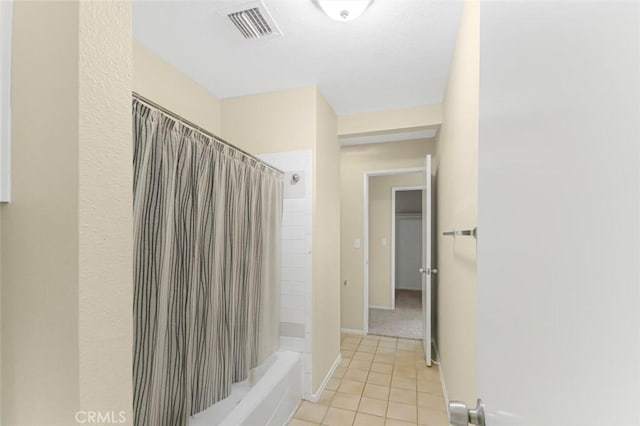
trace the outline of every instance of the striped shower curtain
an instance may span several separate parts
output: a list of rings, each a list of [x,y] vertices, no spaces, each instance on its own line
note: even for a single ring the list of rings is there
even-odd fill
[[[246,379],[249,370],[278,348],[279,240],[282,205],[282,175],[236,150],[182,124],[134,99],[133,105],[134,153],[134,359],[133,368],[135,426],[187,426],[189,416],[205,409],[229,395],[231,384]]]

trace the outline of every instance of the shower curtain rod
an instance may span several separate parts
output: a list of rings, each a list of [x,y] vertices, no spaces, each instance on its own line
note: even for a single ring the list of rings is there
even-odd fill
[[[134,91],[132,91],[132,97],[154,109],[158,110],[166,115],[199,132],[241,153],[245,156],[250,158],[279,173],[284,174],[283,171],[267,163],[253,155],[237,147],[207,130],[154,102]]]

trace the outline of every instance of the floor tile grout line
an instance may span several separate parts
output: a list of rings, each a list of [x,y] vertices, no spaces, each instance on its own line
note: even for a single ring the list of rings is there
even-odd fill
[[[375,357],[378,353],[378,349],[382,347],[381,343],[382,339],[378,338],[374,341],[367,339],[367,343],[375,343],[373,352],[368,349],[360,351],[360,346],[371,348],[373,345],[362,345],[362,341],[366,339],[362,338],[358,339],[358,344],[352,352],[351,358],[347,360],[344,366],[345,371],[342,377],[333,377],[337,383],[337,387],[327,402],[328,405],[321,421],[325,420],[330,407],[351,412],[354,424],[359,414],[367,415],[382,418],[381,416],[364,412],[360,410],[364,396],[364,392],[368,385],[375,385],[369,381],[371,374],[376,372],[372,371],[374,363],[377,363]],[[392,355],[390,364],[390,359],[386,359],[379,365],[386,365],[391,369],[389,373],[377,373],[389,376],[390,380],[386,386],[380,386],[388,389],[386,401],[375,398],[371,398],[377,401],[386,402],[385,421],[394,420],[388,417],[389,411],[389,404],[392,402],[413,407],[417,422],[420,408],[433,409],[430,407],[424,407],[420,406],[418,401],[420,393],[424,393],[436,397],[441,396],[436,393],[425,392],[421,392],[418,383],[420,380],[419,374],[422,369],[420,363],[419,348],[414,345],[408,345],[405,339],[396,339],[405,343],[402,347],[396,347]],[[358,395],[358,403],[355,410],[336,407],[331,405],[344,380],[349,380],[358,383],[361,389]],[[355,370],[367,371],[364,381],[352,379],[349,377],[344,377],[346,373],[351,367],[355,357],[358,352],[365,355],[358,355],[359,360],[364,362],[369,369],[363,370],[359,368],[352,368]],[[401,401],[391,401],[391,394],[394,389],[399,393],[410,391],[415,395],[415,404],[405,404]],[[402,381],[415,382],[415,386],[407,388],[408,384],[404,384],[405,387],[400,387]],[[347,339],[354,336],[348,336],[341,335],[341,344]],[[358,366],[362,367],[363,363],[359,363]],[[413,352],[414,358],[410,357]],[[426,378],[425,381],[432,381]]]

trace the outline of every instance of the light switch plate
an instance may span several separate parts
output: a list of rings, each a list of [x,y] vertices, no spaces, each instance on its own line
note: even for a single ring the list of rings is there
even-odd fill
[[[356,249],[360,249],[361,247],[361,240],[359,239],[355,239],[354,242],[354,248]]]

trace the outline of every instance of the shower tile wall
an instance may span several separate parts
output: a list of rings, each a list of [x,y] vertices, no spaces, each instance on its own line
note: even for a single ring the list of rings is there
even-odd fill
[[[312,225],[311,221],[312,205],[312,151],[306,150],[274,153],[259,155],[260,158],[285,172],[282,227],[281,258],[281,276],[280,345],[282,350],[289,350],[302,353],[303,359],[303,391],[306,397],[311,396],[311,358],[312,354],[311,315],[311,281],[312,277],[311,250]],[[300,180],[297,184],[292,183],[292,174],[299,174]]]

